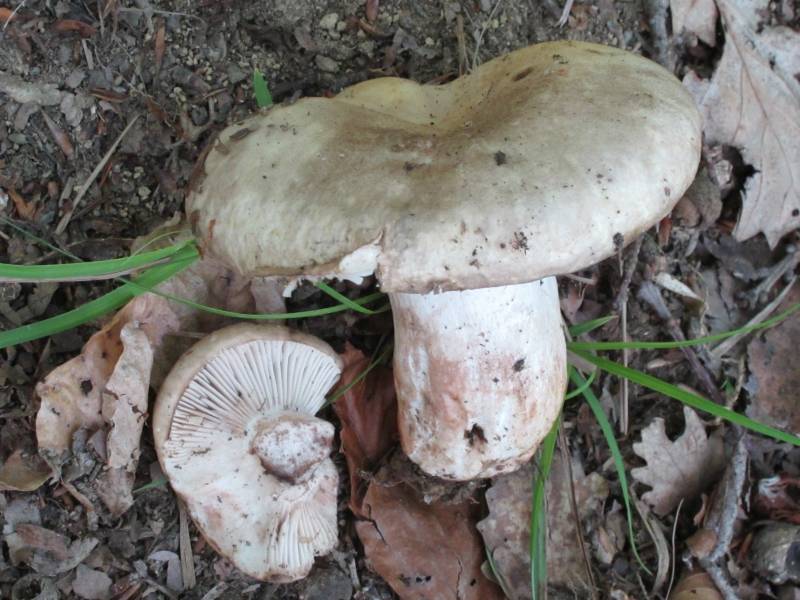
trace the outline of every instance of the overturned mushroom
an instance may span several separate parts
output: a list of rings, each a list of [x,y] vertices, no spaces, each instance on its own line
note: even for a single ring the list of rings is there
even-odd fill
[[[565,356],[555,275],[578,270],[606,258],[665,216],[691,182],[699,160],[702,122],[690,97],[672,75],[650,60],[613,48],[577,42],[555,42],[530,46],[484,64],[470,74],[443,86],[424,86],[397,78],[376,79],[349,88],[333,99],[309,98],[256,115],[224,131],[205,160],[205,177],[188,201],[188,211],[205,251],[246,275],[282,275],[294,278],[344,278],[354,280],[374,273],[382,289],[390,295],[395,321],[395,369],[403,449],[427,472],[450,479],[484,477],[513,470],[531,456],[559,413],[565,386]]]
[[[334,430],[331,424],[313,416],[325,402],[325,393],[338,380],[342,362],[331,348],[316,338],[281,327],[245,325],[226,327],[197,342],[176,364],[160,389],[153,420],[156,447],[161,465],[176,493],[184,500],[196,525],[213,547],[251,577],[276,582],[294,581],[308,574],[315,557],[329,552],[337,541],[337,472],[329,457]]]

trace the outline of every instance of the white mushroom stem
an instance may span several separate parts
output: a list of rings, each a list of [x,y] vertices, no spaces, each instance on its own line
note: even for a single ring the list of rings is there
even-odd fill
[[[431,294],[390,293],[395,329],[394,373],[399,405],[399,426],[403,448],[407,455],[429,474],[453,480],[465,480],[513,471],[531,457],[556,420],[563,402],[566,380],[566,350],[555,278],[551,277],[530,283],[499,287]]]

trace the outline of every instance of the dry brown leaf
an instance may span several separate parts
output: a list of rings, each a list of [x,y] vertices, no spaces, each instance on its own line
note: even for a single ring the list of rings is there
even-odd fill
[[[710,144],[728,144],[739,148],[745,161],[756,170],[745,183],[742,211],[734,233],[738,240],[745,240],[762,231],[773,248],[782,235],[800,226],[800,81],[795,77],[800,70],[800,34],[786,27],[763,26],[762,15],[769,14],[768,0],[741,2],[733,0],[716,0],[726,32],[726,40],[722,57],[711,80],[701,80],[693,71],[688,74],[684,82],[694,97],[704,117],[706,142]]]
[[[0,491],[16,491],[27,492],[35,490],[45,483],[51,474],[51,469],[40,456],[27,454],[22,450],[17,450],[7,458],[0,469]]]
[[[34,220],[38,211],[38,208],[35,203],[26,201],[17,191],[10,187],[7,191],[13,202],[18,215],[22,218],[30,221]]]
[[[151,294],[145,294],[134,299],[118,312],[111,322],[89,339],[80,355],[53,370],[35,389],[42,401],[35,424],[40,453],[57,473],[63,461],[69,457],[73,434],[80,429],[93,430],[110,428],[106,443],[112,472],[116,470],[117,476],[109,475],[114,481],[113,489],[106,485],[102,477],[97,480],[101,495],[115,514],[128,502],[131,482],[118,476],[120,470],[132,474],[138,460],[139,439],[147,408],[147,396],[153,349],[160,346],[165,335],[178,327],[177,319],[165,299]]]
[[[670,600],[722,600],[723,597],[714,584],[710,576],[704,571],[685,574],[679,581],[670,596]]]
[[[484,577],[480,569],[484,558],[483,547],[475,526],[479,504],[473,500],[457,504],[425,504],[412,488],[403,483],[390,487],[372,483],[364,499],[363,508],[369,519],[356,522],[356,530],[363,544],[369,564],[392,588],[402,600],[428,600],[434,598],[444,600],[500,600],[503,596],[499,588]]]
[[[642,496],[643,500],[651,506],[656,514],[663,516],[671,512],[683,500],[691,500],[700,494],[706,487],[714,482],[724,467],[725,461],[723,445],[720,437],[715,435],[709,438],[701,421],[692,409],[684,406],[685,430],[674,442],[667,437],[663,418],[655,418],[641,433],[642,441],[633,445],[633,451],[647,462],[647,466],[633,469],[631,473],[634,479],[653,488]]]
[[[752,378],[748,385],[752,395],[751,405],[747,409],[748,416],[756,420],[796,434],[800,433],[800,412],[797,408],[800,397],[800,356],[797,352],[797,342],[800,338],[800,314],[795,313],[791,317],[753,339],[747,347],[748,363]],[[800,287],[795,287],[786,298],[779,311],[786,310],[792,305],[800,301]]]
[[[334,409],[341,423],[341,450],[347,461],[350,480],[350,508],[357,516],[364,517],[362,505],[367,485],[360,473],[375,469],[378,463],[397,442],[398,436],[396,420],[397,410],[396,397],[392,372],[389,368],[377,367],[338,399],[334,405]],[[340,381],[340,387],[348,385],[369,365],[370,359],[358,350],[348,345],[343,355],[344,367]]]
[[[165,24],[163,19],[156,19],[157,27],[156,34],[154,40],[154,59],[156,74],[160,71],[166,47],[165,28]]]
[[[490,515],[477,525],[506,589],[513,600],[529,599],[531,595],[529,543],[530,537],[531,496],[534,466],[530,464],[516,472],[495,478],[486,495]],[[578,533],[572,508],[569,474],[561,454],[557,453],[554,457],[547,488],[547,568],[549,584],[585,594],[590,589],[584,559],[578,540]],[[581,521],[598,514],[609,492],[607,482],[597,473],[585,476],[579,464],[573,464],[575,498]]]
[[[96,28],[82,21],[71,19],[62,19],[55,22],[53,26],[53,30],[60,33],[76,33],[80,36],[86,38],[93,37],[96,33]]]
[[[716,40],[716,23],[718,14],[716,5],[714,0],[670,0],[670,6],[672,18],[672,32],[677,35],[685,31],[694,35],[709,46],[715,46]]]

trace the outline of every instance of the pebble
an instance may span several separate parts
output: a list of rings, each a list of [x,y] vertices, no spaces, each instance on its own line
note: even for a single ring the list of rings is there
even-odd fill
[[[328,30],[333,30],[336,26],[339,20],[338,14],[334,13],[327,13],[319,22],[319,27]]]
[[[315,58],[316,65],[321,71],[329,73],[337,73],[339,69],[339,63],[335,60],[329,57],[321,55],[317,55]]]

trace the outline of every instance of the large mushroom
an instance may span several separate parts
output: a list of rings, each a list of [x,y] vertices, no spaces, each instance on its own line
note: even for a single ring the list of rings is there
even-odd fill
[[[175,492],[185,501],[194,522],[212,546],[248,575],[265,581],[286,582],[304,577],[313,565],[314,557],[328,553],[336,544],[338,474],[329,456],[334,433],[333,425],[314,416],[325,402],[325,393],[339,378],[342,364],[336,352],[317,338],[281,327],[244,324],[224,328],[201,340],[179,359],[160,389],[153,417],[155,444],[160,462]]]
[[[333,98],[308,98],[255,115],[223,131],[207,156],[204,177],[187,202],[188,214],[205,251],[247,276],[358,279],[373,273],[391,301],[395,326],[394,369],[399,402],[399,423],[404,451],[428,473],[459,481],[513,470],[530,458],[559,413],[565,386],[565,351],[555,275],[575,271],[606,258],[666,215],[692,181],[699,160],[702,122],[690,96],[670,73],[648,59],[614,48],[580,42],[553,42],[528,47],[489,62],[447,85],[427,86],[396,78],[379,79],[352,86]]]

